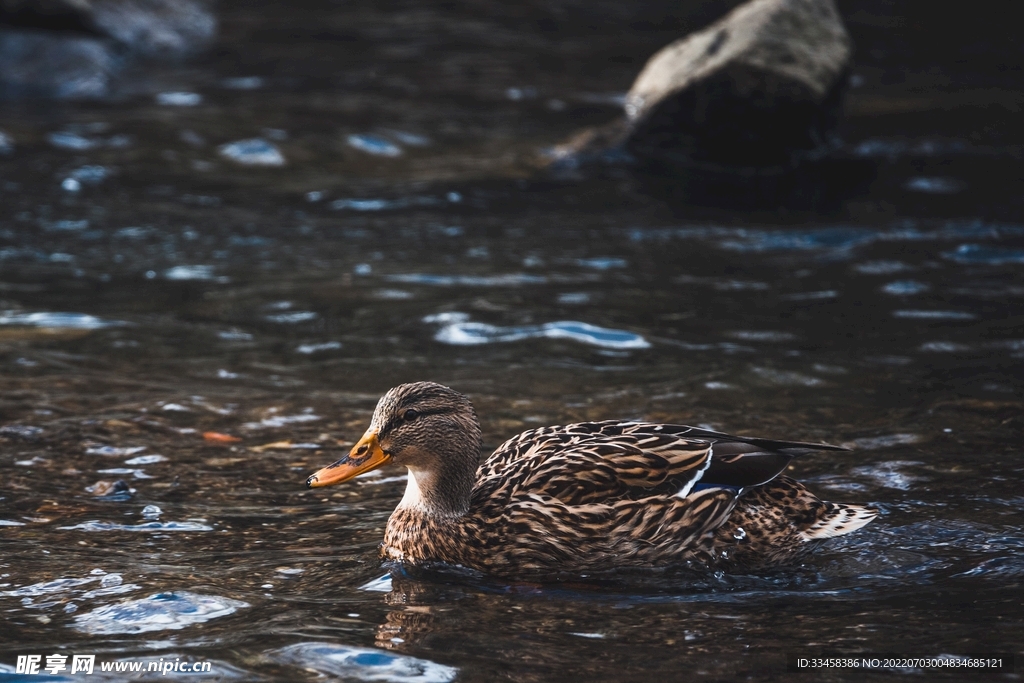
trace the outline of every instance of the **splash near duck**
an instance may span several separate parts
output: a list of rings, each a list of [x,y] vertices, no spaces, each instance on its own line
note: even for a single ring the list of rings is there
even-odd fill
[[[637,422],[601,421],[531,429],[508,440],[480,463],[481,431],[474,408],[465,396],[438,383],[420,382],[395,386],[380,399],[367,430],[348,455],[308,477],[308,488],[331,486],[387,464],[405,466],[409,474],[406,492],[388,522],[380,552],[383,558],[413,565],[446,564],[467,567],[500,577],[590,573],[625,568],[682,566],[754,571],[794,561],[825,539],[850,533],[869,523],[878,513],[869,507],[823,502],[798,482],[781,475],[793,457],[809,450],[846,450],[837,446],[736,436],[688,426]]]

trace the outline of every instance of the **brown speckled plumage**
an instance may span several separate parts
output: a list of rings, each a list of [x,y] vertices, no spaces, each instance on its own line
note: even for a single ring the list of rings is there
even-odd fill
[[[461,394],[431,382],[398,386],[381,399],[367,434],[377,435],[382,451],[392,462],[409,467],[410,487],[389,521],[380,551],[385,558],[413,564],[443,562],[506,576],[596,572],[617,568],[681,565],[752,569],[790,562],[822,539],[854,531],[876,515],[868,508],[822,502],[796,481],[779,476],[795,453],[811,448],[836,449],[830,446],[730,436],[686,426],[607,421],[534,429],[511,438],[479,465],[479,430],[473,408]]]

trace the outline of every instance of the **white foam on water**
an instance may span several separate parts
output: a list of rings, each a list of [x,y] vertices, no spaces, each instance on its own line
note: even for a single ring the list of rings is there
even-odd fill
[[[379,681],[393,683],[447,683],[454,680],[458,674],[458,669],[424,659],[397,654],[387,650],[359,647],[323,642],[304,642],[271,651],[268,656],[275,662],[294,666],[304,670],[312,670],[327,676],[359,681]]]
[[[76,630],[93,635],[130,634],[164,630],[177,630],[232,614],[238,610],[250,607],[248,603],[219,596],[204,595],[183,591],[155,594],[145,598],[104,606],[75,617],[73,626]]]

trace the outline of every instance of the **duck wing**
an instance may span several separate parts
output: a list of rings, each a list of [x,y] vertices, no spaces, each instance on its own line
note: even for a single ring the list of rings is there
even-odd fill
[[[698,561],[713,562],[719,529],[725,529],[747,490],[770,497],[773,493],[758,485],[775,480],[794,456],[809,449],[840,450],[826,445],[735,436],[683,425],[608,421],[539,428],[522,433],[501,445],[479,468],[468,515],[462,527],[466,560],[498,573],[557,568],[566,571]],[[801,542],[807,539],[778,515],[782,529]],[[726,540],[726,546],[740,538],[738,528]],[[774,527],[764,535],[774,540]],[[749,525],[751,537],[760,528]]]
[[[767,483],[783,472],[793,457],[809,450],[847,450],[841,447],[813,443],[738,436],[684,425],[671,425],[641,422],[601,421],[540,428],[522,433],[506,441],[481,466],[478,473],[478,483],[501,478],[517,488],[555,497],[570,505],[626,498],[634,499],[662,494],[684,497],[694,491],[711,487],[743,489]]]
[[[482,537],[495,541],[480,558],[493,569],[513,567],[523,570],[557,566],[570,571],[586,568],[613,567],[619,562],[653,564],[692,553],[710,542],[710,532],[723,524],[735,506],[740,490],[711,486],[699,491],[692,490],[710,464],[713,444],[706,439],[692,439],[678,434],[619,429],[609,422],[539,428],[522,434],[505,443],[480,467],[471,502],[468,543],[472,546]]]

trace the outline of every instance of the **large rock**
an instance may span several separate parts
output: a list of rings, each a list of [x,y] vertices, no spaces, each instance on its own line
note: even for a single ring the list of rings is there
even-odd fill
[[[790,164],[795,156],[825,147],[836,123],[852,51],[851,42],[832,0],[751,0],[707,28],[666,46],[649,60],[628,93],[625,106],[628,126],[624,141],[626,149],[640,159],[672,163],[707,162],[732,166],[765,166]]]

